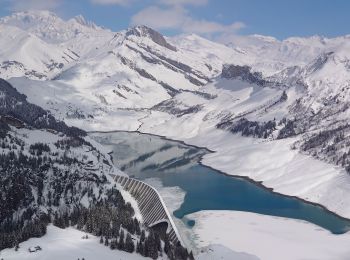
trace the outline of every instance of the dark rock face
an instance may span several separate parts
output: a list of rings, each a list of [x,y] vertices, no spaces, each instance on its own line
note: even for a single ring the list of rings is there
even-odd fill
[[[184,104],[180,103],[175,100],[166,100],[152,107],[152,110],[160,111],[162,112],[166,112],[170,114],[176,115],[178,117],[184,116],[185,115],[199,112],[202,108],[202,105],[188,106],[187,105],[184,109]]]
[[[131,69],[135,70],[139,75],[143,77],[151,80],[157,82],[157,80],[154,76],[150,74],[146,71],[143,69],[136,66],[133,61],[130,60],[125,57],[121,56],[119,56],[122,63],[127,66]]]
[[[140,37],[149,37],[154,42],[161,46],[167,48],[172,51],[177,51],[176,47],[168,43],[163,36],[158,32],[146,26],[137,26],[127,31],[126,36],[133,35]]]
[[[205,81],[208,82],[210,81],[209,78],[203,75],[199,72],[194,70],[194,69],[187,65],[183,63],[176,60],[173,60],[158,53],[148,47],[147,48],[140,46],[142,48],[149,53],[152,54],[157,57],[164,66],[175,71],[181,71],[195,75],[196,77]],[[199,81],[198,86],[200,86],[204,85],[204,83]],[[191,77],[190,75],[187,76]]]
[[[175,96],[177,94],[181,92],[179,91],[167,84],[161,81],[159,81],[152,75],[143,69],[138,67],[130,60],[122,56],[120,56],[121,62],[125,65],[134,70],[141,76],[145,78],[146,78],[158,83],[159,84],[166,90],[171,97]],[[119,93],[113,92],[120,96],[121,94]],[[121,97],[125,98],[123,95]]]
[[[145,47],[141,45],[138,47],[146,51],[146,55],[141,51],[133,47],[126,43],[126,47],[140,55],[142,59],[151,64],[158,64],[162,65],[171,70],[183,74],[188,81],[197,86],[203,86],[205,83],[210,81],[209,78],[204,75],[198,71],[195,70],[189,66],[179,61],[168,58],[153,50],[149,47]],[[127,65],[125,57],[122,61],[126,65]]]
[[[195,95],[197,95],[207,100],[215,99],[218,96],[215,94],[216,95],[200,91],[183,90],[180,91],[184,92],[188,92],[191,93]]]
[[[70,136],[77,136],[86,135],[85,131],[79,129],[74,127],[68,127],[64,122],[58,121],[47,111],[36,105],[29,103],[26,99],[27,97],[23,94],[21,94],[6,81],[0,78],[0,116],[3,118],[13,118],[28,125],[28,126],[40,129],[52,129],[61,132]]]
[[[222,73],[222,77],[228,79],[238,79],[249,82],[249,83],[256,84],[260,86],[264,86],[268,83],[262,78],[262,74],[258,72],[251,72],[251,67],[247,66],[242,66],[230,64],[227,64],[223,66]]]
[[[5,61],[1,63],[0,64],[0,68],[6,71],[7,70],[11,70],[9,69],[16,68],[22,70],[27,77],[33,77],[39,79],[46,79],[47,77],[47,76],[34,70],[29,70],[21,63],[16,61],[12,61]],[[59,64],[54,64],[52,65],[47,65],[48,69],[52,70],[50,66],[58,66],[57,68],[62,65]],[[64,66],[60,67],[62,68]]]
[[[307,69],[308,73],[311,73],[316,72],[316,71],[321,69],[327,62],[332,56],[335,53],[333,52],[327,52],[322,54],[316,59],[314,61]]]
[[[167,92],[171,97],[173,97],[178,94],[180,93],[180,91],[163,82],[161,80],[159,83]]]
[[[0,68],[4,69],[8,69],[12,67],[10,66],[17,66],[19,68],[24,70],[25,68],[23,64],[19,62],[15,61],[5,61],[0,64]]]

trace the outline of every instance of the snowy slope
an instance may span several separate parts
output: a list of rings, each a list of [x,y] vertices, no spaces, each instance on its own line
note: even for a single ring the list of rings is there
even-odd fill
[[[23,65],[24,69],[20,69],[17,64],[11,75],[4,67],[0,70],[6,77],[21,76],[10,80],[19,90],[27,95],[29,100],[49,110],[57,117],[85,129],[105,130],[126,129],[153,132],[168,127],[161,132],[168,136],[195,137],[205,130],[218,128],[248,136],[263,137],[268,140],[298,135],[296,147],[311,155],[346,168],[350,162],[347,156],[346,141],[350,132],[347,126],[349,102],[348,97],[349,81],[348,36],[329,39],[323,37],[291,38],[281,41],[269,37],[256,35],[239,38],[227,46],[221,45],[192,34],[166,37],[146,26],[139,26],[115,33],[92,24],[79,17],[66,21],[49,12],[22,12],[0,19],[4,49],[1,54],[2,60],[12,60]],[[43,64],[54,58],[60,60],[60,54],[68,50],[75,55],[73,60],[65,60],[63,67],[50,72]],[[41,82],[25,74],[28,69],[40,71],[45,76]],[[11,34],[18,44],[10,47]],[[318,136],[321,131],[328,131],[327,138]],[[27,55],[33,53],[35,57],[18,54],[23,49]],[[80,53],[75,47],[81,46]],[[321,148],[323,144],[327,145],[326,149]]]
[[[61,229],[52,225],[48,226],[47,234],[41,238],[33,238],[20,244],[20,248],[17,252],[13,249],[6,249],[1,251],[0,257],[11,260],[28,259],[43,260],[50,259],[54,260],[65,259],[104,259],[108,260],[117,259],[128,259],[133,260],[146,259],[138,254],[131,254],[121,251],[115,250],[111,250],[107,247],[99,243],[99,238],[92,235],[88,235],[89,239],[82,239],[82,237],[86,235],[86,233],[73,228]],[[27,250],[30,248],[34,248],[39,245],[43,250],[31,253]]]
[[[81,238],[87,234],[73,228],[61,229],[49,224],[47,234],[41,238],[33,238],[20,244],[18,251],[11,249],[1,250],[0,255],[3,259],[14,260],[26,259],[37,260],[45,260],[49,258],[53,260],[68,259],[99,259],[112,260],[116,259],[125,260],[129,260],[152,259],[143,257],[135,253],[131,254],[126,252],[111,249],[99,243],[99,238],[92,235],[88,235],[88,239],[83,239]],[[223,246],[215,245],[206,248],[195,258],[201,260],[217,259],[234,260],[257,260],[258,258],[245,253],[235,252]],[[38,246],[40,246],[42,250],[32,253],[28,252],[28,249],[33,249]],[[164,256],[157,259],[169,259]]]
[[[164,254],[175,255],[177,259],[187,259],[188,253],[186,249],[169,241],[166,248],[160,239],[160,235],[156,234],[142,222],[142,218],[136,201],[114,181],[111,175],[125,175],[114,167],[108,148],[103,147],[87,136],[85,131],[74,127],[69,127],[63,122],[58,121],[47,111],[36,105],[30,103],[26,100],[26,96],[20,93],[4,80],[0,78],[0,167],[1,171],[0,180],[1,185],[0,198],[0,254],[9,251],[9,257],[20,258],[29,253],[35,253],[20,250],[23,254],[12,254],[13,250],[4,250],[8,248],[18,248],[19,244],[35,237],[40,238],[46,235],[47,225],[51,223],[57,227],[64,228],[72,227],[95,235],[104,240],[104,244],[110,248],[132,253],[137,251],[141,255],[155,259]],[[38,254],[30,255],[40,259],[46,259],[49,252],[39,250]],[[68,232],[54,232],[55,241],[62,239],[61,235]],[[69,230],[68,235],[76,237],[82,232]],[[42,238],[43,245],[52,248],[52,242],[46,243],[46,239]],[[76,255],[76,251],[63,251],[59,250],[65,254]],[[96,256],[89,251],[85,251],[87,258]],[[109,250],[100,250],[104,253],[108,254]],[[56,228],[50,228],[49,235],[52,230],[59,230]],[[117,251],[116,256],[124,255]]]
[[[205,156],[202,162],[229,174],[247,176],[262,183],[278,192],[299,197],[321,204],[343,216],[350,217],[350,205],[346,198],[350,192],[350,178],[344,169],[349,169],[350,162],[349,153],[350,130],[348,126],[350,49],[348,36],[330,39],[322,37],[299,38],[295,37],[280,41],[271,37],[255,35],[239,38],[226,46],[192,34],[166,37],[148,27],[140,26],[117,32],[112,32],[78,17],[65,21],[50,12],[22,12],[0,19],[0,76],[8,78],[18,90],[28,96],[28,100],[49,110],[56,116],[70,124],[82,127],[87,130],[138,130],[162,135],[212,149],[217,152]],[[242,257],[256,258],[245,254],[239,256],[228,249],[219,247],[206,248],[200,255],[204,259],[210,259],[219,255],[231,259]],[[309,229],[312,237],[319,236],[323,243],[336,243],[342,250],[347,239],[334,239],[324,232]],[[266,251],[247,247],[243,242],[230,249],[245,251],[266,259]],[[155,162],[162,162],[162,155],[156,151],[147,151],[154,153],[143,166]],[[210,244],[214,240],[205,231],[199,229],[195,231]],[[281,226],[272,231],[278,238],[276,243],[285,238]],[[259,233],[247,224],[244,232],[254,235]],[[298,252],[299,241],[285,250]],[[35,142],[40,134],[23,133]],[[170,149],[166,152],[181,156],[181,149]],[[225,216],[213,213],[214,217],[229,221]],[[208,220],[198,213],[198,219],[204,223]],[[101,254],[108,257],[109,249],[105,249]],[[283,227],[285,220],[274,220]],[[332,256],[343,253],[339,251],[328,253]],[[289,241],[296,241],[295,237],[288,236]],[[297,229],[301,223],[293,223]],[[261,236],[267,238],[265,230]],[[267,240],[274,241],[274,235]],[[258,218],[259,223],[266,220]]]
[[[243,127],[235,122],[258,126],[263,130],[257,137],[266,136],[273,139],[297,134],[301,136],[299,146],[308,153],[314,154],[316,148],[321,159],[325,159],[325,152],[316,147],[302,144],[316,132],[331,129],[335,123],[338,128],[346,125],[348,116],[349,52],[348,36],[329,39],[323,37],[291,38],[281,41],[269,37],[256,35],[239,38],[227,46],[221,45],[192,34],[172,37],[165,37],[148,27],[140,26],[115,33],[99,27],[79,17],[66,21],[49,12],[22,12],[1,19],[3,48],[2,59],[17,62],[13,70],[2,68],[0,72],[7,77],[25,76],[21,78],[12,78],[11,82],[33,102],[49,110],[60,119],[88,129],[139,129],[144,121],[152,121],[151,131],[166,120],[169,126],[181,125],[187,136],[196,136],[202,129],[218,127],[236,132]],[[64,59],[63,66],[51,72],[43,65],[54,59],[61,60],[60,53],[69,50],[73,60]],[[40,82],[25,72],[34,69],[44,75],[43,79],[52,79]],[[344,149],[337,148],[337,154],[328,162],[339,163]],[[22,50],[36,57],[18,55],[18,50]],[[14,48],[9,48],[12,35],[16,35]],[[266,122],[277,124],[271,130]],[[347,159],[341,159],[342,167],[347,165]],[[231,67],[222,68],[224,64],[235,64]],[[169,127],[168,135],[177,128]],[[26,45],[33,51],[27,52]],[[25,64],[22,70],[18,64]],[[328,144],[332,145],[333,140],[328,140]],[[187,120],[194,124],[184,124]],[[82,47],[78,53],[77,46]],[[344,126],[341,130],[348,131]]]
[[[340,47],[349,41],[349,35],[335,38],[329,38],[318,36],[313,36],[305,38],[297,37],[292,37],[281,41],[269,36],[255,35],[243,37],[238,37],[228,44],[227,45],[235,50],[240,52],[245,55],[252,57],[251,65],[268,76],[287,68],[295,66],[301,67],[305,66],[318,56],[324,53],[329,52]]]
[[[27,11],[14,14],[0,19],[0,44],[1,48],[0,57],[1,66],[0,75],[4,78],[16,77],[25,75],[30,78],[37,79],[48,79],[52,78],[78,60],[92,49],[96,48],[111,38],[113,34],[108,30],[99,27],[90,22],[85,21],[83,17],[79,16],[67,21],[63,20],[53,13],[46,11]]]
[[[0,19],[0,24],[8,25],[19,28],[36,36],[47,43],[62,45],[73,50],[79,55],[87,52],[91,49],[96,48],[101,41],[104,41],[112,35],[112,31],[99,27],[91,22],[85,20],[83,16],[78,16],[66,21],[57,16],[56,14],[48,11],[28,11],[24,12],[15,13],[9,16]]]
[[[63,67],[76,59],[75,55],[70,51],[63,47],[47,43],[32,34],[20,29],[21,28],[0,24],[0,74],[1,78],[7,78],[26,75],[26,77],[36,79],[46,79],[51,77],[58,73]]]
[[[349,101],[350,81],[350,36],[331,38],[315,36],[307,38],[295,37],[280,41],[272,37],[257,35],[238,37],[228,45],[222,45],[192,34],[166,37],[148,27],[139,26],[118,32],[113,32],[90,23],[79,17],[66,21],[49,12],[22,12],[0,19],[0,76],[6,78],[32,102],[41,106],[69,124],[81,127],[87,130],[136,130],[163,135],[215,150],[214,154],[206,155],[203,162],[229,174],[247,176],[282,193],[297,196],[318,203],[346,217],[350,217],[350,205],[346,199],[349,193],[350,153]],[[162,160],[156,156],[150,160]]]
[[[249,252],[262,260],[278,259],[295,260],[309,259],[318,260],[327,260],[332,259],[343,260],[348,259],[350,251],[347,245],[350,239],[350,234],[338,235],[334,235],[325,230],[306,222],[297,220],[256,214],[247,212],[231,211],[204,211],[192,214],[188,216],[197,221],[194,227],[195,238],[194,239],[197,244],[203,246],[214,243],[221,244],[233,250],[247,252]]]

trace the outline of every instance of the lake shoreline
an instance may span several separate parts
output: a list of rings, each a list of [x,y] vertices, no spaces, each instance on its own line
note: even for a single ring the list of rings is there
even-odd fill
[[[204,164],[203,161],[205,155],[201,155],[200,160],[199,159],[198,164],[204,167],[206,167],[223,175],[230,177],[236,178],[247,181],[264,189],[272,193],[286,197],[295,199],[308,204],[319,207],[326,212],[341,219],[346,221],[350,221],[350,219],[340,215],[335,212],[330,210],[326,207],[324,205],[301,198],[297,196],[291,195],[286,194],[274,191],[274,189],[266,186],[263,183],[263,181],[257,181],[247,176],[229,174],[221,170],[215,168],[209,165]],[[190,147],[206,150],[209,153],[217,153],[215,151],[203,146],[198,146],[184,142],[186,141],[169,138],[166,136],[152,133],[142,132],[138,130],[114,130],[112,131],[88,131],[88,134],[99,133],[106,133],[104,134],[113,133],[137,133],[143,135],[148,135],[158,137],[163,140],[174,141]],[[350,230],[343,233],[344,234],[350,232]],[[337,235],[342,235],[340,234],[334,234]]]

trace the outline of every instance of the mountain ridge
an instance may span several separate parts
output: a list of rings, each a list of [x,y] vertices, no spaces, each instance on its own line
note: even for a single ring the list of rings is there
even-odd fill
[[[335,176],[339,173],[347,183],[350,158],[348,146],[350,131],[348,124],[350,102],[349,98],[350,84],[350,41],[349,36],[330,38],[315,36],[306,38],[295,37],[280,41],[267,36],[242,36],[228,46],[191,34],[166,37],[148,27],[138,26],[118,32],[76,24],[79,34],[69,29],[58,40],[50,32],[47,39],[41,34],[47,30],[47,24],[24,29],[7,25],[4,17],[0,25],[10,35],[13,28],[22,36],[32,35],[36,45],[42,46],[34,57],[42,57],[46,50],[52,47],[53,70],[47,68],[48,59],[40,58],[36,67],[43,66],[40,70],[5,51],[0,57],[0,64],[10,64],[11,70],[0,65],[0,74],[7,79],[22,93],[26,95],[29,101],[40,106],[68,124],[91,130],[128,130],[154,133],[182,140],[200,138],[204,132],[220,134],[231,140],[242,136],[263,146],[267,143],[288,145],[303,155],[327,162]],[[347,208],[343,210],[331,204],[324,193],[332,181],[319,184],[316,180],[314,185],[301,184],[302,197],[324,205],[344,214],[349,214]],[[2,37],[0,41],[0,47],[12,44],[19,49],[23,46],[20,40]],[[55,19],[56,32],[65,31],[71,22]],[[289,187],[295,192],[293,183],[284,183]],[[281,187],[277,181],[270,185]],[[41,74],[25,73],[34,70]],[[338,196],[342,192],[332,192]]]

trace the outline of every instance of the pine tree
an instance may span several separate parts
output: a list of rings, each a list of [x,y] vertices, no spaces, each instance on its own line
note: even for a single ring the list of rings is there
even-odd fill
[[[179,241],[176,245],[175,250],[175,258],[181,260],[187,260],[188,256],[189,256],[187,250],[183,247],[182,246]]]
[[[141,244],[138,240],[136,247],[136,253],[141,254]]]
[[[194,260],[193,252],[191,251],[189,254],[189,258],[190,260]]]
[[[168,254],[171,250],[171,247],[168,235],[166,234],[164,241],[164,251],[168,256]]]
[[[157,259],[158,257],[158,246],[155,237],[154,233],[151,229],[150,232],[150,233],[145,240],[145,254],[147,257],[151,257],[153,259]]]
[[[114,240],[111,240],[110,244],[110,248],[113,250],[115,250],[117,247],[117,243],[116,239],[112,239]]]
[[[138,220],[135,218],[134,217],[135,232],[138,236],[141,234],[140,224]]]
[[[129,232],[126,237],[125,244],[125,251],[130,252],[128,253],[133,253],[135,249],[135,246],[130,234]]]
[[[145,232],[143,229],[141,233],[140,241],[143,242],[145,241]]]
[[[123,250],[125,249],[124,236],[124,230],[121,230],[119,238],[119,241],[117,246],[119,250]]]
[[[158,233],[154,233],[155,242],[157,249],[157,251],[162,251],[161,248],[161,241],[160,237]]]

